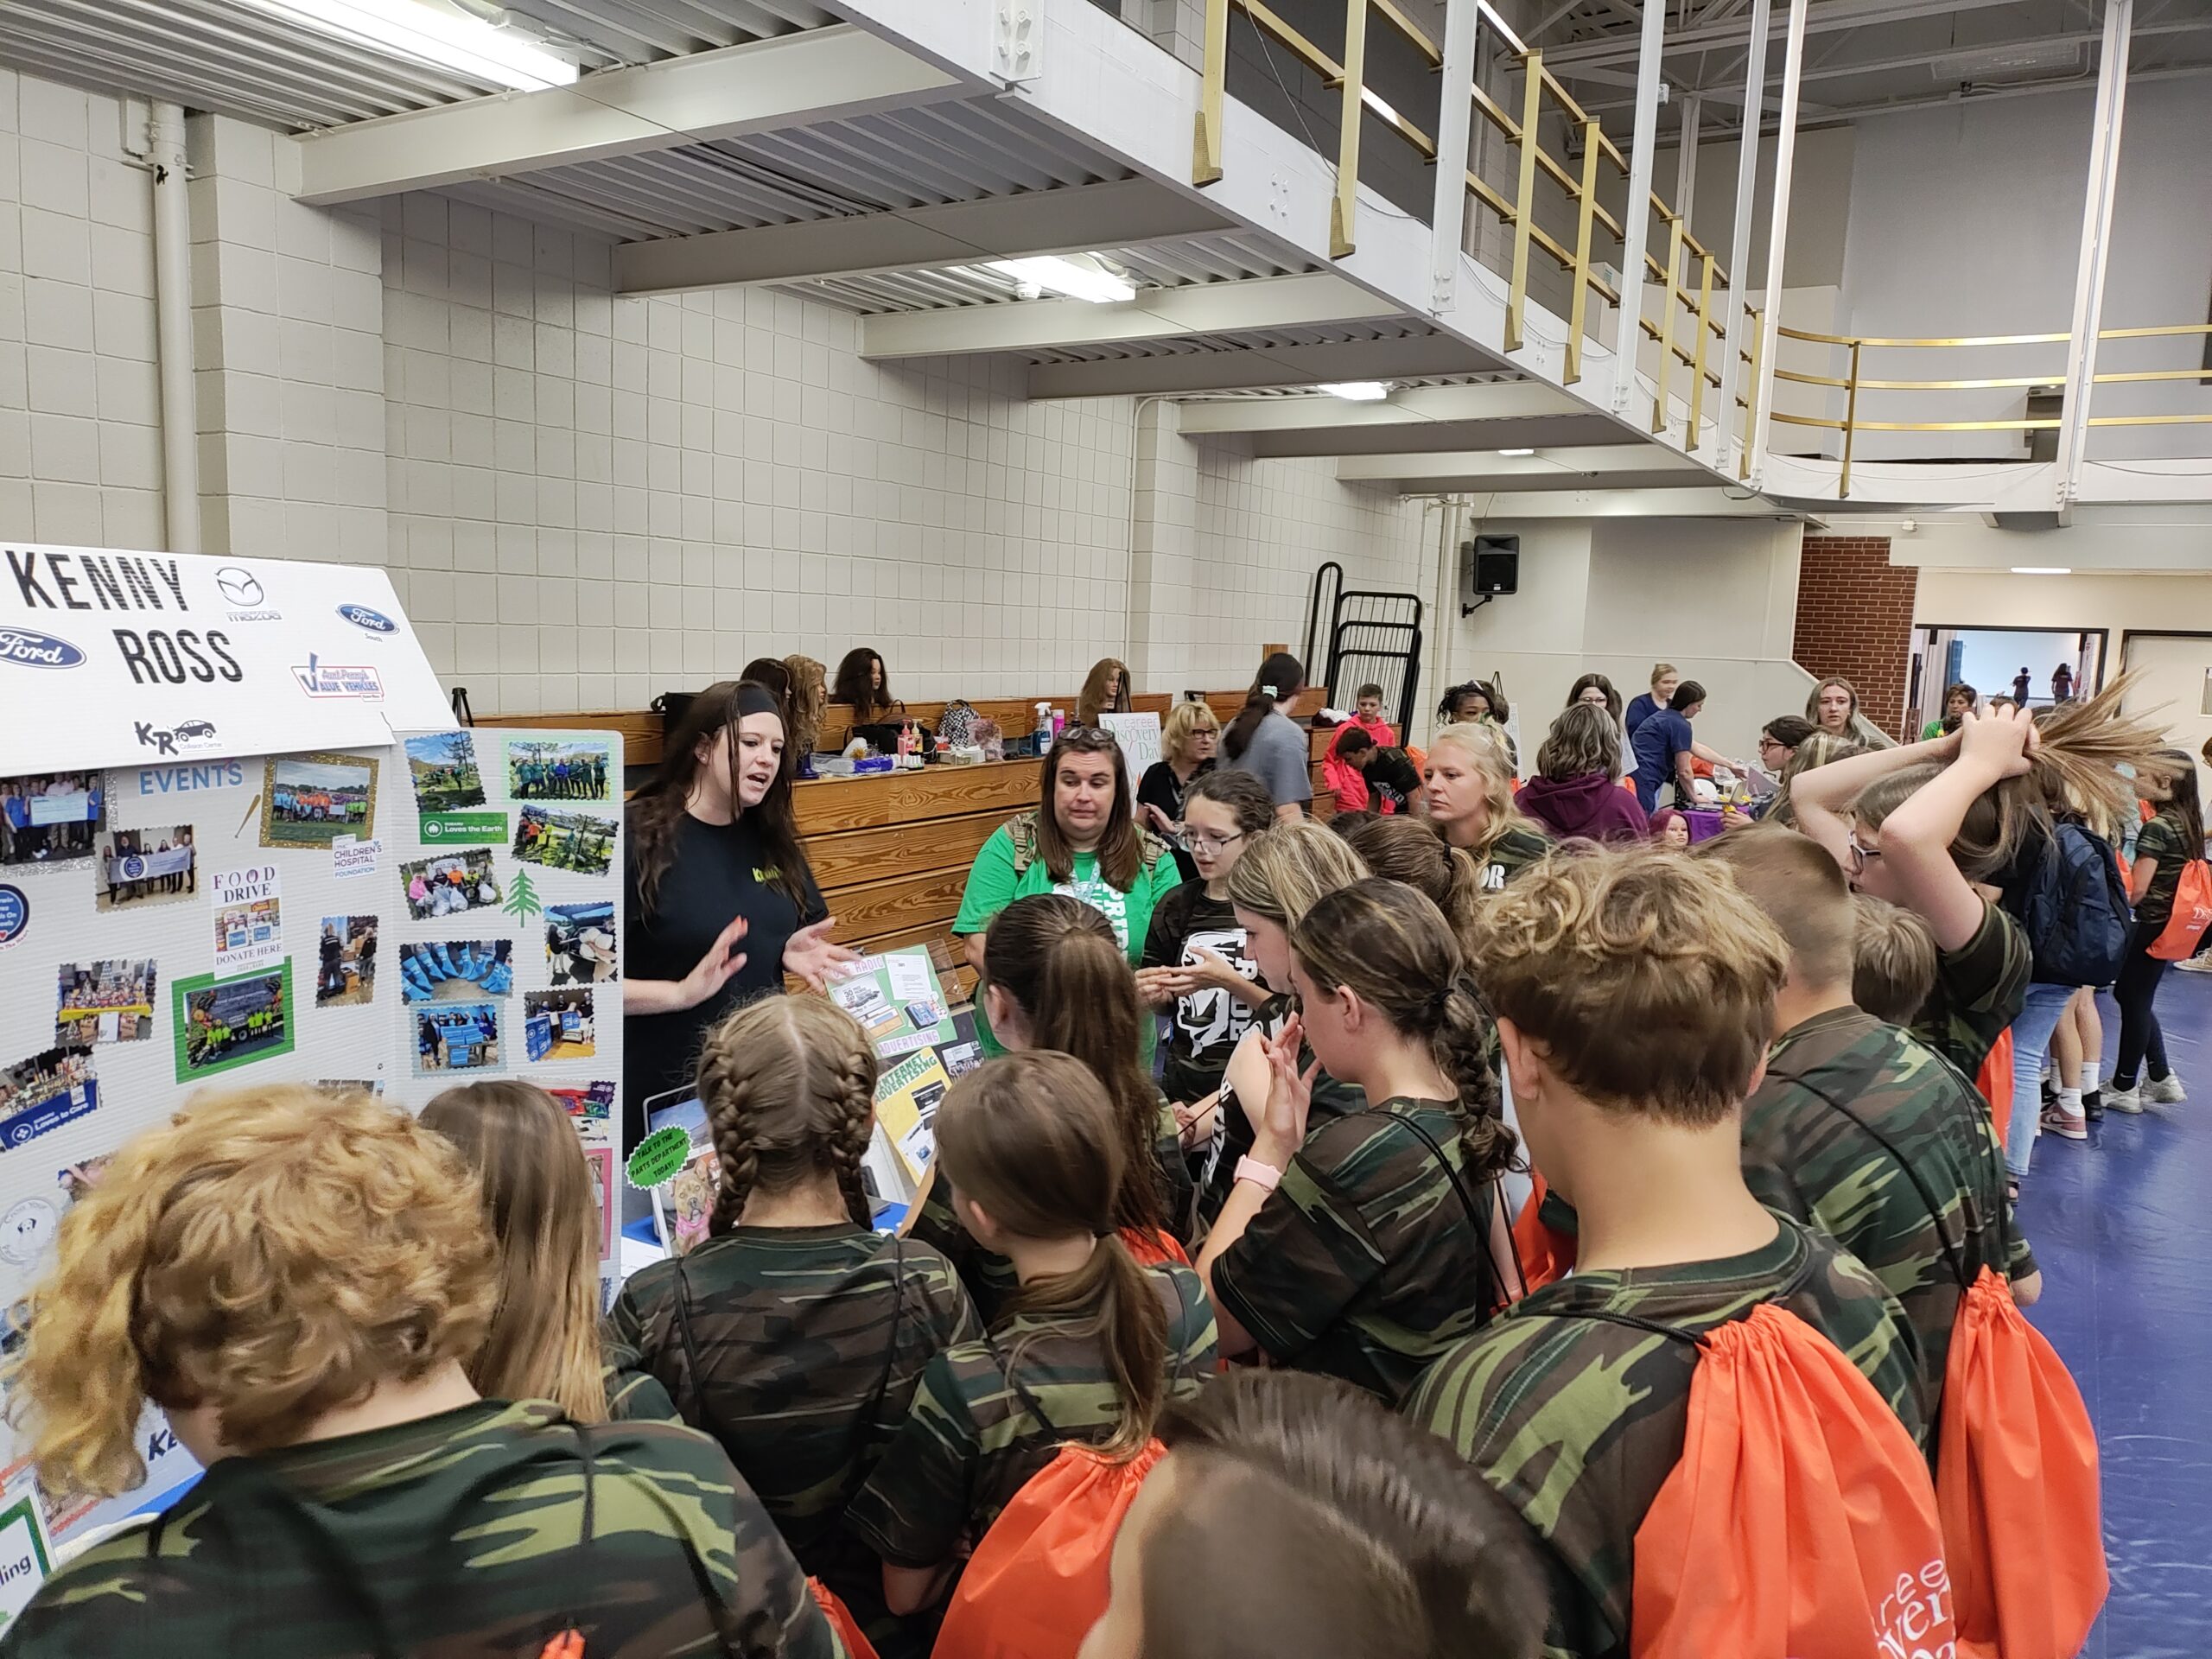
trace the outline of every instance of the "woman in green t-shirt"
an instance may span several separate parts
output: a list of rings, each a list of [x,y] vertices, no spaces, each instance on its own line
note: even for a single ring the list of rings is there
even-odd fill
[[[1040,775],[1039,806],[995,830],[976,855],[951,932],[963,939],[966,959],[979,975],[983,971],[984,936],[993,918],[1018,898],[1048,893],[1065,893],[1104,915],[1132,968],[1141,959],[1156,902],[1182,879],[1170,849],[1135,823],[1132,791],[1118,744],[1110,733],[1077,726],[1065,731],[1046,757]],[[1007,1051],[990,1032],[987,1012],[978,1003],[976,1025],[984,1054],[995,1057]],[[1154,1043],[1153,1024],[1146,1021],[1141,1028],[1141,1051],[1148,1067]]]

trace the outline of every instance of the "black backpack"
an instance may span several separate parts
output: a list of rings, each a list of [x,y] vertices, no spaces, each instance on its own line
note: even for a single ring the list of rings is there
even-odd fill
[[[2110,843],[2076,821],[2060,820],[2020,890],[2018,912],[2033,950],[2033,978],[2037,982],[2077,986],[2104,986],[2114,982],[2125,957],[2133,918],[2126,889]]]

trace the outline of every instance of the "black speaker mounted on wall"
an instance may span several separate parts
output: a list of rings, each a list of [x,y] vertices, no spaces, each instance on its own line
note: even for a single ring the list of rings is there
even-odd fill
[[[1478,535],[1461,547],[1462,611],[1463,617],[1497,597],[1517,592],[1519,541],[1517,535]]]

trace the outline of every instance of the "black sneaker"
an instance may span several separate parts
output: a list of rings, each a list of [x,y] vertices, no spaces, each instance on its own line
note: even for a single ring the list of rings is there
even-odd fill
[[[2101,1090],[2093,1090],[2084,1093],[2082,1100],[2085,1120],[2090,1122],[2100,1122],[2105,1116]]]

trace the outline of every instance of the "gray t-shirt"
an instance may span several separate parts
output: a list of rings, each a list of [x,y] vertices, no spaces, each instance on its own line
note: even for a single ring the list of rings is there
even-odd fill
[[[1264,716],[1242,757],[1222,763],[1230,769],[1246,771],[1260,778],[1278,805],[1309,802],[1312,798],[1311,765],[1308,734],[1277,709]]]

